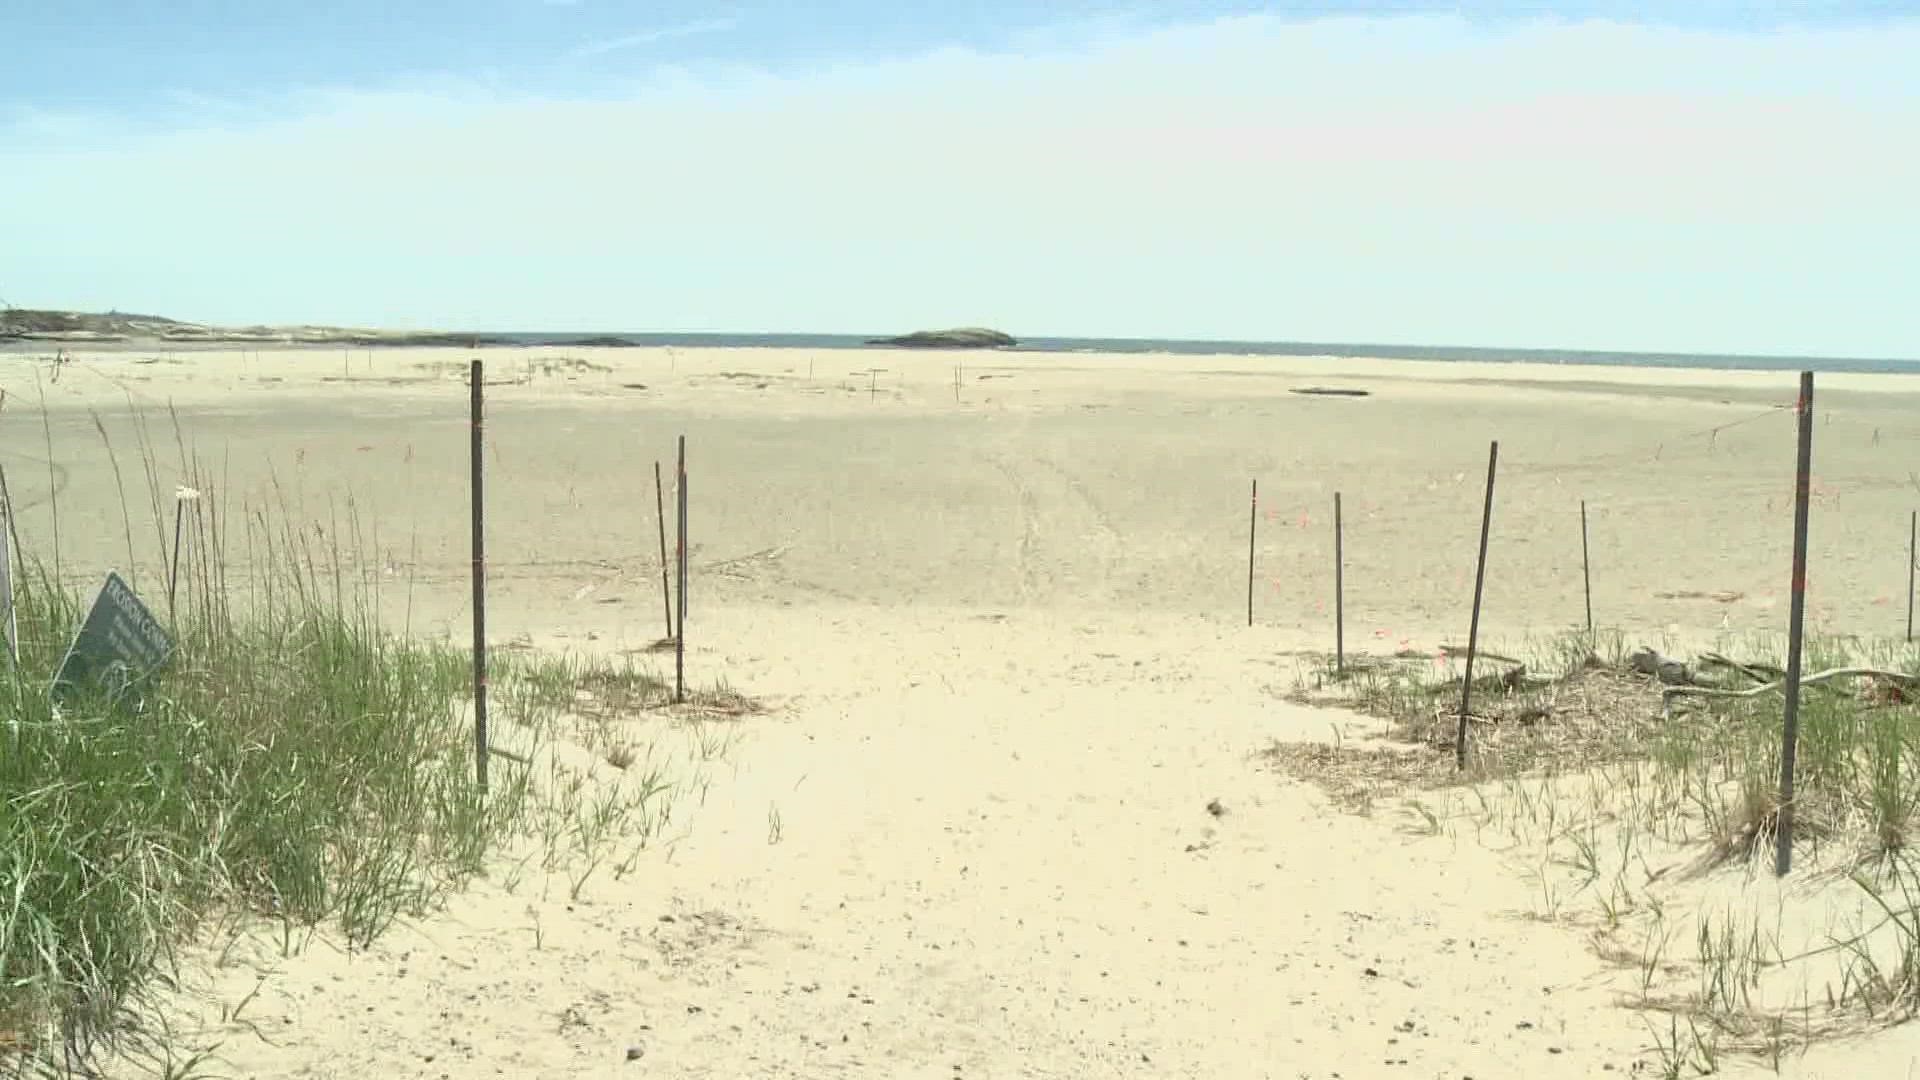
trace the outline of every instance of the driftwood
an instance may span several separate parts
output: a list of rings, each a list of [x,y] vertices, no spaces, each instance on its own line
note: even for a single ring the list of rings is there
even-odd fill
[[[1738,662],[1716,652],[1702,653],[1692,665],[1662,655],[1651,648],[1643,647],[1631,655],[1628,666],[1634,671],[1658,679],[1662,684],[1662,712],[1670,717],[1673,700],[1683,697],[1747,699],[1784,691],[1785,671],[1768,665]],[[1869,667],[1838,667],[1803,676],[1800,685],[1807,687],[1846,678],[1866,678],[1876,680],[1875,686],[1891,685],[1887,702],[1903,701],[1905,692],[1920,686],[1920,677]],[[1736,689],[1725,684],[1743,677],[1759,685]]]
[[[1776,667],[1742,663],[1730,659],[1717,652],[1702,653],[1698,660],[1699,665],[1710,665],[1736,672],[1758,683],[1762,683],[1785,678],[1784,670]]]
[[[1665,657],[1653,649],[1644,647],[1629,656],[1629,665],[1632,670],[1641,674],[1652,676],[1671,686],[1690,685],[1693,681],[1693,673],[1684,662]]]
[[[1475,653],[1476,660],[1491,661],[1515,665],[1522,665],[1522,660],[1489,652],[1479,648]],[[1442,644],[1439,648],[1441,653],[1449,657],[1464,657],[1468,651],[1467,646],[1451,644]]]
[[[1785,681],[1783,677],[1759,686],[1741,690],[1732,690],[1690,685],[1669,686],[1663,689],[1663,703],[1681,695],[1726,698],[1749,698],[1783,690]],[[1900,673],[1866,667],[1843,667],[1830,669],[1802,677],[1801,686],[1809,686],[1839,678],[1854,677],[1869,677],[1890,681],[1903,686],[1920,685],[1920,679]]]
[[[1477,674],[1472,683],[1476,691],[1496,692],[1501,691],[1511,692],[1554,685],[1558,679],[1528,671],[1524,661],[1511,657],[1476,649],[1475,660],[1508,665],[1505,670]],[[1450,658],[1463,658],[1468,650],[1464,645],[1442,644],[1439,652]]]

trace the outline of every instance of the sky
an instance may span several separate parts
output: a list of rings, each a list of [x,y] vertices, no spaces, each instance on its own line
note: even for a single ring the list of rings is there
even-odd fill
[[[989,325],[1020,336],[1140,337],[1920,358],[1920,44],[1920,3],[1346,2],[899,0],[497,0],[337,3],[0,1],[0,301],[20,306],[135,311],[201,321],[509,330],[887,333],[951,325]]]

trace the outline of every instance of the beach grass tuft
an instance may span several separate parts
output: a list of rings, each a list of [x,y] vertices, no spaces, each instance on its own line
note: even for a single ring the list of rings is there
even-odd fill
[[[153,573],[137,580],[176,645],[166,665],[116,695],[86,685],[69,694],[49,691],[89,601],[39,559],[25,559],[14,576],[20,650],[17,665],[0,658],[0,1031],[0,1070],[29,1076],[73,1071],[109,1052],[174,1055],[166,1037],[149,1033],[154,990],[177,981],[185,947],[219,927],[274,926],[287,951],[329,926],[348,949],[362,949],[400,920],[420,916],[517,845],[576,897],[602,872],[629,874],[650,838],[670,821],[673,800],[699,778],[675,783],[642,734],[618,730],[624,716],[665,705],[665,683],[634,663],[545,656],[512,657],[498,673],[504,727],[523,737],[493,768],[490,793],[474,783],[470,661],[465,649],[390,632],[379,621],[379,578],[355,572],[358,519],[299,527],[281,510],[222,506],[216,486],[179,440],[187,490],[175,603]],[[615,783],[549,749],[567,736],[561,720],[598,725]],[[141,426],[161,557],[149,565],[170,566],[174,507],[158,496],[153,456]],[[237,510],[242,534],[229,538],[227,516]]]

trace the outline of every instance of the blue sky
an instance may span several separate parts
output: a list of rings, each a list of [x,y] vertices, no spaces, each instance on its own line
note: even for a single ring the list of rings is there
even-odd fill
[[[612,3],[605,0],[294,4],[191,2],[9,4],[0,31],[0,298],[19,305],[138,310],[211,321],[535,329],[874,332],[953,324],[991,324],[1022,335],[1147,336],[1920,357],[1920,11],[1912,4],[1282,2],[1055,0],[1043,3],[877,0]]]

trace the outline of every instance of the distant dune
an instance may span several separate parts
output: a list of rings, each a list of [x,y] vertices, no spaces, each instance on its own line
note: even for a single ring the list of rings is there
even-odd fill
[[[0,311],[0,341],[41,341],[75,343],[235,343],[268,345],[307,344],[452,346],[507,343],[508,339],[481,334],[435,331],[391,331],[306,325],[230,327],[193,323],[157,316],[117,312],[97,313],[13,308]],[[596,339],[597,343],[625,343],[619,339]]]
[[[11,308],[0,311],[0,343],[34,341],[79,344],[196,344],[392,346],[563,345],[587,347],[631,347],[638,343],[620,335],[592,334],[493,334],[464,331],[399,331],[312,325],[230,327],[184,321],[158,316],[118,312],[97,313]],[[872,346],[925,349],[972,349],[1013,347],[1018,340],[995,329],[957,328],[917,332],[897,337],[870,339],[865,343]]]

